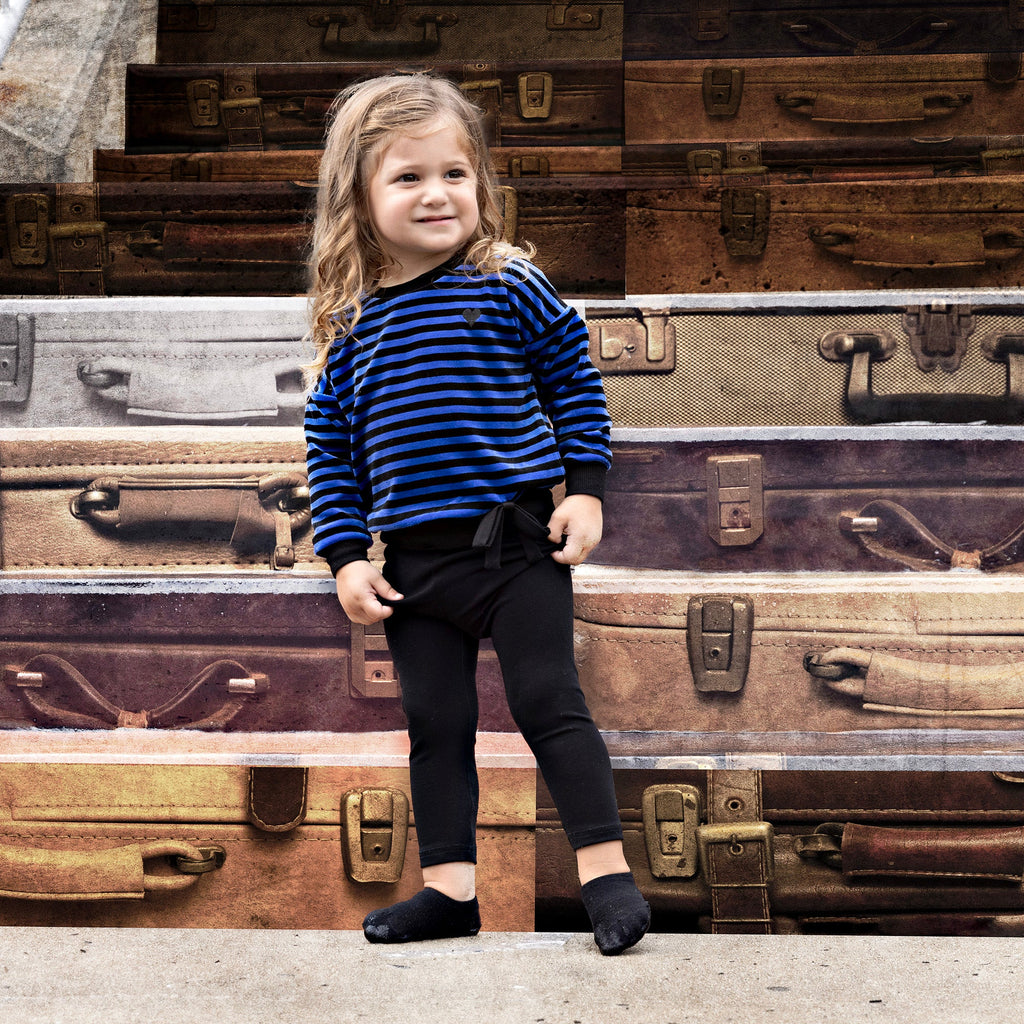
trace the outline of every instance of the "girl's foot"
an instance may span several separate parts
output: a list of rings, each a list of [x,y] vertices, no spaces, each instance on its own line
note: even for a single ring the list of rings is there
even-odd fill
[[[636,886],[631,871],[600,876],[583,885],[581,891],[583,902],[592,923],[596,943],[603,955],[616,955],[636,944],[649,929],[651,918],[650,907]]]
[[[479,932],[481,925],[478,902],[475,897],[467,901],[454,900],[434,888],[426,887],[410,899],[372,912],[363,921],[364,936],[372,943],[400,943],[433,939],[472,936]]]

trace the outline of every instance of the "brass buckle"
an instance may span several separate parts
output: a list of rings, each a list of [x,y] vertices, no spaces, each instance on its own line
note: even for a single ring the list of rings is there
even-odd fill
[[[342,801],[342,851],[346,872],[352,881],[367,883],[396,882],[402,877],[408,834],[409,800],[403,791],[390,789],[362,789],[347,792]]]
[[[761,882],[752,884],[768,883],[772,880],[774,871],[774,829],[770,823],[762,821],[756,822],[728,822],[698,826],[696,832],[696,838],[701,865],[707,870],[712,846],[728,846],[729,852],[740,857],[748,844],[755,843],[762,847],[762,857],[763,869]]]
[[[220,111],[220,83],[215,79],[195,79],[186,83],[186,95],[190,120],[193,127],[210,127],[219,125]]]
[[[5,204],[5,213],[10,259],[14,266],[44,266],[49,258],[48,239],[48,228],[50,221],[50,198],[42,193],[19,193],[9,197]]]

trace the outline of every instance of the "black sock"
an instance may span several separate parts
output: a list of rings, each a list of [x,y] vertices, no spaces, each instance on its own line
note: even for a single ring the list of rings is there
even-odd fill
[[[372,943],[398,943],[443,938],[473,936],[479,932],[481,925],[478,902],[475,897],[468,901],[457,901],[431,887],[426,887],[410,899],[372,912],[363,921],[364,936]]]
[[[649,904],[645,900],[636,885],[631,872],[625,872],[601,876],[582,885],[581,895],[592,924],[596,941],[603,955],[615,955],[636,944],[649,928],[651,916]]]

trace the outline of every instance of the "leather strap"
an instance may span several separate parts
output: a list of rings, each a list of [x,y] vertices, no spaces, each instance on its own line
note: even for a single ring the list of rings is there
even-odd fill
[[[292,830],[301,824],[305,817],[308,786],[308,769],[300,767],[283,767],[259,766],[250,768],[249,783],[248,818],[251,823],[264,831],[281,832]]]
[[[257,93],[255,69],[241,67],[226,69],[224,73],[224,99],[219,103],[222,123],[227,132],[229,150],[264,150],[262,102]]]
[[[708,773],[708,826],[698,832],[705,877],[711,889],[712,903],[712,931],[716,933],[771,934],[773,930],[768,889],[772,865],[771,829],[762,819],[761,772],[745,770],[714,770]]]
[[[104,268],[109,261],[107,238],[107,225],[100,220],[99,187],[96,183],[56,183],[55,223],[50,232],[58,276],[59,294],[66,295],[105,296]]]

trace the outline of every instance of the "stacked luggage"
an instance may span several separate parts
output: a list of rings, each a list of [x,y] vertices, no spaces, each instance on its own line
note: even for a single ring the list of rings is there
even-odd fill
[[[1021,422],[1024,415],[1024,143],[1018,116],[1024,19],[1006,0],[931,4],[730,0],[557,3],[547,0],[318,4],[297,0],[159,0],[156,64],[127,66],[124,148],[96,151],[93,182],[0,182],[8,233],[0,264],[0,562],[3,680],[0,689],[0,923],[355,928],[365,912],[419,888],[399,689],[381,632],[346,622],[325,565],[312,553],[301,425],[305,260],[326,111],[341,86],[380,71],[429,69],[454,79],[483,110],[510,239],[536,243],[539,264],[585,316],[615,425],[602,545],[575,573],[577,660],[588,702],[613,757],[629,862],[654,911],[655,931],[1024,934],[1024,617]],[[506,706],[493,650],[480,658],[481,902],[488,930],[586,928],[571,851]]]

